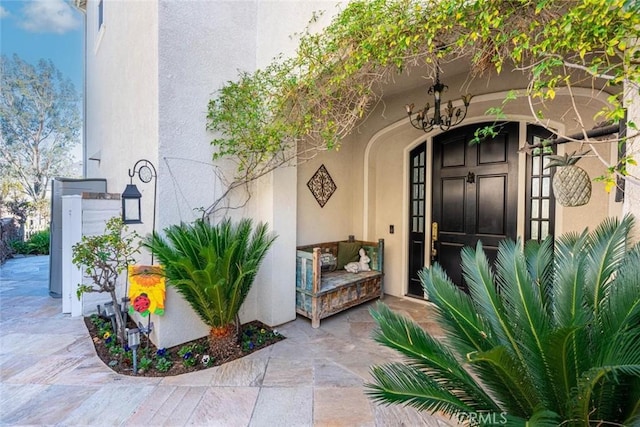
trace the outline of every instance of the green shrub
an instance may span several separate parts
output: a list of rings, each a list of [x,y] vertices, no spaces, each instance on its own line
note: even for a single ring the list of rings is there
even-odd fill
[[[18,254],[25,255],[29,253],[28,243],[22,240],[14,240],[9,242],[9,246],[13,254]]]
[[[24,255],[48,255],[50,247],[50,233],[49,228],[35,233],[26,241],[16,239],[10,242],[9,243],[12,253]]]
[[[463,422],[469,423],[549,426],[638,425],[640,408],[640,245],[629,246],[632,217],[621,220],[607,220],[592,232],[566,234],[555,241],[548,239],[542,243],[528,242],[524,247],[512,241],[504,241],[499,248],[495,269],[491,266],[479,242],[476,249],[466,248],[462,250],[462,269],[470,294],[465,293],[453,284],[438,264],[420,274],[427,295],[435,307],[435,317],[445,332],[445,340],[429,335],[415,323],[396,314],[382,304],[372,314],[379,326],[374,339],[406,356],[409,363],[390,363],[372,368],[373,381],[366,392],[377,402],[410,405],[420,410],[441,411]]]
[[[174,225],[166,228],[164,238],[155,232],[144,240],[143,245],[149,249],[164,267],[164,275],[168,280],[168,284],[175,287],[210,329],[209,339],[211,354],[215,357],[223,357],[228,348],[232,348],[237,344],[238,314],[241,306],[253,284],[260,265],[276,236],[269,234],[267,224],[259,223],[255,228],[251,220],[245,219],[233,224],[229,218],[216,225],[212,225],[200,220],[191,225],[187,224]]]
[[[50,230],[46,229],[35,233],[30,237],[26,244],[28,249],[28,254],[44,255],[48,255],[50,247]]]
[[[148,371],[153,365],[153,359],[149,357],[145,356],[142,356],[138,364],[140,370]]]
[[[162,357],[161,357],[156,360],[155,368],[160,372],[166,372],[170,369],[173,364],[173,362],[169,359]]]

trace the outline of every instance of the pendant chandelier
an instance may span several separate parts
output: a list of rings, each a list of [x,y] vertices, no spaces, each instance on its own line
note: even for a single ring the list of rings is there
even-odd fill
[[[405,106],[411,124],[414,128],[429,132],[438,127],[443,131],[447,131],[452,127],[461,123],[466,116],[472,95],[468,94],[462,97],[463,106],[454,108],[451,100],[449,100],[443,112],[441,112],[441,97],[442,93],[447,91],[448,87],[439,81],[439,70],[436,65],[436,78],[434,84],[429,87],[427,93],[434,96],[434,109],[432,117],[428,117],[428,113],[431,105],[427,102],[424,108],[416,113],[413,113],[414,103]]]

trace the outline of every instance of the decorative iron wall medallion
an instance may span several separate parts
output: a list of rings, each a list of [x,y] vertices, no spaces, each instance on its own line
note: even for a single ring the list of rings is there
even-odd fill
[[[321,165],[319,168],[307,183],[307,185],[313,195],[321,207],[325,205],[334,192],[336,191],[337,187],[324,165]]]

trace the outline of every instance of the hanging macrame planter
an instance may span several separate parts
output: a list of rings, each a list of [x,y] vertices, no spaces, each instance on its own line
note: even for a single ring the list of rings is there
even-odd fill
[[[561,156],[557,155],[549,156],[550,162],[546,167],[556,167],[552,183],[555,200],[561,205],[567,207],[575,207],[584,205],[588,203],[590,199],[592,190],[591,179],[585,170],[575,165],[587,152],[577,155],[574,153]]]

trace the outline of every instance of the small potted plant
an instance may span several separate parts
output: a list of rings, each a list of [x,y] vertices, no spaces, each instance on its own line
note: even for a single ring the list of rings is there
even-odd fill
[[[83,293],[100,292],[105,292],[110,294],[115,310],[116,333],[118,341],[124,346],[125,340],[125,322],[120,310],[116,292],[117,280],[119,276],[134,260],[133,255],[139,253],[140,241],[138,234],[134,232],[129,232],[127,227],[120,218],[114,217],[107,221],[104,234],[93,236],[83,236],[81,240],[72,247],[73,255],[72,262],[79,268],[84,267],[84,275],[92,280],[93,284],[79,284],[77,291],[78,300]]]

